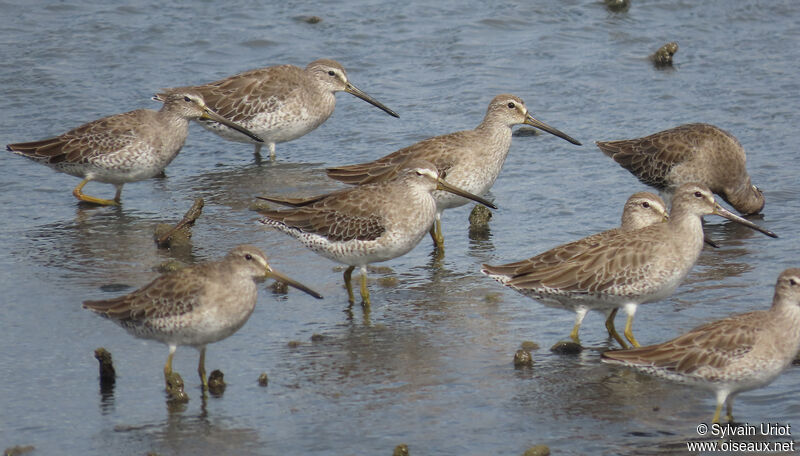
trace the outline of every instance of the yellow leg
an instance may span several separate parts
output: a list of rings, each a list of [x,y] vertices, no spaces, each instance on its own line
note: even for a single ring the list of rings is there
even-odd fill
[[[85,179],[78,184],[73,191],[73,195],[78,199],[82,201],[100,205],[108,206],[113,205],[119,205],[119,201],[113,200],[108,200],[92,197],[87,195],[82,192],[82,188],[90,181],[87,179]],[[119,187],[117,193],[117,198],[121,192],[121,187]]]
[[[618,334],[615,328],[614,321],[618,311],[618,308],[614,308],[608,315],[605,324],[609,335],[615,339],[619,343],[623,349],[629,348],[622,337]]]
[[[579,324],[575,324],[570,334],[570,337],[572,341],[580,345],[579,334],[580,325]]]
[[[351,276],[355,266],[350,266],[345,270],[344,275],[344,280],[345,284],[348,294],[348,301],[350,304],[354,304],[354,295],[351,282]]]
[[[718,402],[713,419],[712,418],[712,423],[719,423],[719,420],[723,404],[722,402]]]
[[[638,347],[642,346],[638,342],[634,337],[632,331],[633,314],[629,314],[624,332],[625,337],[626,337],[633,347]]]
[[[732,413],[732,401],[733,401],[732,397],[727,399],[727,407],[726,411],[727,413],[726,420],[729,422],[733,422],[734,420]]]
[[[204,391],[208,390],[208,384],[206,376],[205,365],[205,357],[206,347],[204,346],[200,349],[200,353],[198,369],[198,373],[201,379],[203,390]]]
[[[441,221],[438,214],[429,232],[436,248],[442,251],[444,250],[444,242],[441,224]]]
[[[579,331],[583,320],[588,310],[583,308],[578,308],[576,311],[576,318],[575,323],[572,330],[570,334],[570,338],[571,338],[573,342],[580,345],[579,335]]]
[[[367,286],[367,275],[366,268],[365,266],[361,268],[361,287],[362,307],[370,307],[370,299],[369,292]]]
[[[172,363],[173,357],[177,347],[173,345],[169,345],[169,354],[166,362],[164,368],[164,372],[165,380],[167,380],[172,373]]]

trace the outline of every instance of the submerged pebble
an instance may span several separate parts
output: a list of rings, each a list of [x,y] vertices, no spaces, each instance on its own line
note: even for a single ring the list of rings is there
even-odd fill
[[[514,366],[518,368],[521,367],[533,367],[533,360],[530,352],[524,349],[520,349],[515,352],[513,360]]]
[[[210,373],[208,380],[208,386],[209,392],[213,395],[217,396],[221,396],[224,392],[226,387],[226,383],[224,381],[224,376],[223,372],[217,369]]]
[[[657,66],[671,66],[673,62],[673,58],[674,54],[678,52],[678,44],[675,42],[671,42],[664,45],[658,49],[655,53],[650,56],[650,60]]]
[[[288,292],[288,285],[285,283],[280,281],[276,281],[271,284],[269,288],[271,289],[273,293],[278,294],[287,294]]]
[[[537,445],[527,449],[523,454],[523,456],[548,456],[551,454],[548,445]]]
[[[523,341],[520,346],[523,350],[531,351],[538,350],[540,345],[535,342],[531,341]]]
[[[111,354],[103,346],[94,350],[94,357],[99,361],[99,375],[101,384],[106,386],[114,384],[116,376]]]
[[[21,446],[17,445],[12,447],[6,448],[3,453],[3,456],[16,456],[31,452],[31,451],[35,450],[35,446],[29,445]]]
[[[542,135],[536,128],[523,126],[513,131],[512,136],[519,137],[526,137],[537,136]]]
[[[300,22],[304,22],[310,24],[317,24],[323,21],[324,20],[320,17],[315,15],[312,15],[308,16],[296,16],[294,19]]]
[[[553,345],[550,349],[550,351],[557,354],[568,355],[573,355],[578,354],[584,349],[580,344],[570,341],[560,341]]]
[[[172,372],[166,381],[166,391],[168,395],[168,400],[171,402],[184,403],[189,401],[189,397],[184,388],[184,383],[181,376],[176,372]]]
[[[489,222],[492,217],[492,213],[490,209],[482,205],[475,205],[470,214],[468,219],[471,227],[479,228],[480,227],[487,227]]]
[[[608,10],[614,12],[623,12],[628,10],[630,6],[630,0],[604,0],[605,5]]]

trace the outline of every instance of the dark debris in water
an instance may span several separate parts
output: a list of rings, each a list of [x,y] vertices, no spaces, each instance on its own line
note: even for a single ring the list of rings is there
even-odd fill
[[[20,445],[7,448],[4,451],[3,456],[17,456],[25,454],[34,451],[35,447],[31,445],[26,445],[22,446]]]
[[[580,344],[570,341],[560,341],[553,345],[550,349],[551,352],[562,355],[574,355],[578,354],[582,352],[583,348]]]
[[[529,448],[523,453],[523,456],[549,456],[551,453],[549,447],[546,445],[536,445]]]
[[[168,401],[174,403],[185,403],[189,401],[189,397],[184,388],[184,383],[181,376],[176,372],[172,372],[166,380],[166,390],[168,397]]]
[[[530,352],[524,349],[520,349],[515,352],[514,356],[513,361],[515,368],[533,367],[533,360]]]
[[[94,352],[94,357],[99,361],[99,377],[101,386],[109,386],[114,384],[116,379],[116,374],[112,359],[111,353],[103,347],[99,347]]]
[[[224,375],[222,371],[217,369],[210,373],[208,380],[208,386],[209,392],[213,395],[218,397],[223,394],[227,385],[224,380]]]

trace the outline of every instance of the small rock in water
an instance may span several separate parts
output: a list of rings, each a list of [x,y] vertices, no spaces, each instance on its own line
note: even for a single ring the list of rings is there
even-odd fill
[[[487,226],[492,217],[492,213],[490,209],[482,205],[475,205],[470,214],[468,219],[471,227]]]
[[[531,354],[528,350],[520,349],[515,352],[513,362],[515,367],[519,368],[520,367],[533,367],[533,362]]]
[[[99,373],[101,385],[111,385],[115,383],[115,369],[113,365],[111,353],[107,351],[103,346],[94,350],[94,357],[99,361]]]
[[[673,58],[674,54],[678,52],[678,44],[675,42],[671,42],[664,45],[658,49],[655,53],[650,56],[651,61],[657,66],[671,66],[673,62]]]
[[[258,384],[263,387],[267,387],[269,382],[267,373],[264,372],[259,375],[258,380]]]
[[[524,452],[522,456],[548,456],[551,454],[548,445],[537,445],[532,447],[531,447]]]
[[[555,344],[550,348],[551,352],[558,354],[567,355],[573,355],[578,354],[584,349],[580,344],[570,341],[560,341]]]
[[[224,392],[226,387],[226,383],[224,381],[224,375],[221,370],[216,369],[209,374],[208,381],[208,388],[210,393],[216,396],[221,396]]]
[[[310,24],[317,24],[323,21],[322,17],[317,16],[313,15],[311,16],[296,16],[294,19],[300,22],[304,22]]]
[[[279,281],[275,281],[270,287],[273,293],[278,294],[287,294],[288,292],[288,286],[286,283]]]
[[[3,456],[17,456],[25,454],[35,450],[35,447],[31,445],[26,445],[22,446],[18,445],[12,447],[6,448],[3,453]]]
[[[392,456],[408,456],[410,455],[408,447],[406,444],[400,444],[395,447],[395,448]]]
[[[535,342],[531,341],[523,341],[520,346],[523,350],[531,351],[538,350],[540,345]]]
[[[172,372],[166,381],[166,391],[168,395],[168,400],[171,402],[184,403],[189,401],[189,397],[184,390],[184,383],[181,376],[176,372]]]
[[[518,137],[522,137],[539,136],[541,133],[536,129],[532,127],[524,127],[524,126],[513,131],[512,136]]]
[[[605,6],[606,4],[607,9],[613,12],[623,12],[628,10],[630,6],[630,0],[604,0]]]

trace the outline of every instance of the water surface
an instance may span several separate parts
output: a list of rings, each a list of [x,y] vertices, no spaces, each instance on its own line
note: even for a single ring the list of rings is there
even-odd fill
[[[1,144],[45,138],[99,117],[139,108],[159,108],[149,97],[159,88],[211,81],[239,71],[280,63],[303,65],[322,56],[341,60],[355,84],[400,114],[398,120],[347,94],[339,94],[336,114],[318,130],[294,142],[277,145],[277,162],[254,162],[251,146],[226,142],[196,126],[165,178],[125,185],[123,208],[81,208],[69,192],[79,181],[8,153],[2,156],[0,253],[0,367],[0,446],[35,445],[37,454],[208,454],[279,455],[389,454],[398,443],[407,443],[413,455],[520,454],[533,444],[546,444],[557,454],[675,454],[713,412],[712,394],[600,364],[599,351],[610,347],[599,313],[587,316],[581,335],[589,349],[574,358],[551,354],[547,347],[568,335],[574,315],[545,307],[480,275],[479,264],[513,261],[617,224],[624,199],[645,187],[595,148],[594,141],[642,136],[687,122],[709,122],[734,133],[748,151],[748,169],[768,199],[761,224],[782,236],[774,240],[709,217],[708,233],[722,248],[705,251],[688,279],[669,300],[640,307],[635,322],[641,343],[661,342],[708,320],[768,306],[777,274],[798,264],[796,133],[799,119],[800,3],[789,1],[635,1],[627,12],[613,13],[597,0],[518,2],[333,2],[311,6],[303,2],[230,1],[178,4],[134,0],[125,6],[32,1],[0,3],[6,23],[0,31]],[[357,307],[348,313],[340,268],[280,233],[261,229],[248,208],[257,194],[311,195],[340,187],[325,177],[323,167],[368,161],[424,138],[478,125],[492,96],[510,92],[523,98],[535,117],[584,142],[580,148],[549,135],[515,137],[507,163],[491,194],[498,206],[488,236],[470,238],[466,221],[470,206],[448,211],[444,218],[447,255],[437,261],[427,237],[414,251],[371,274],[371,279],[396,278],[397,285],[371,284],[373,306],[368,316]],[[222,397],[200,400],[194,349],[180,348],[174,361],[193,399],[184,407],[169,407],[164,400],[161,369],[168,350],[160,344],[134,339],[120,328],[80,308],[82,300],[106,298],[137,288],[156,276],[153,267],[173,257],[188,262],[217,258],[241,242],[263,247],[276,267],[325,294],[324,302],[294,291],[279,296],[264,286],[254,315],[237,334],[208,348],[208,369],[222,368],[229,386]],[[799,371],[792,367],[771,386],[738,397],[734,414],[742,421],[800,423]],[[188,252],[158,251],[151,240],[154,224],[177,221],[197,196],[207,203]],[[93,350],[101,345],[113,352],[119,378],[113,391],[100,393]],[[654,69],[646,57],[669,40],[680,44],[673,69]],[[511,356],[525,339],[539,343],[532,369],[514,369]],[[89,194],[111,197],[112,185],[89,184]],[[269,387],[257,386],[260,372],[269,373]],[[315,25],[302,19],[313,14],[323,19]]]

